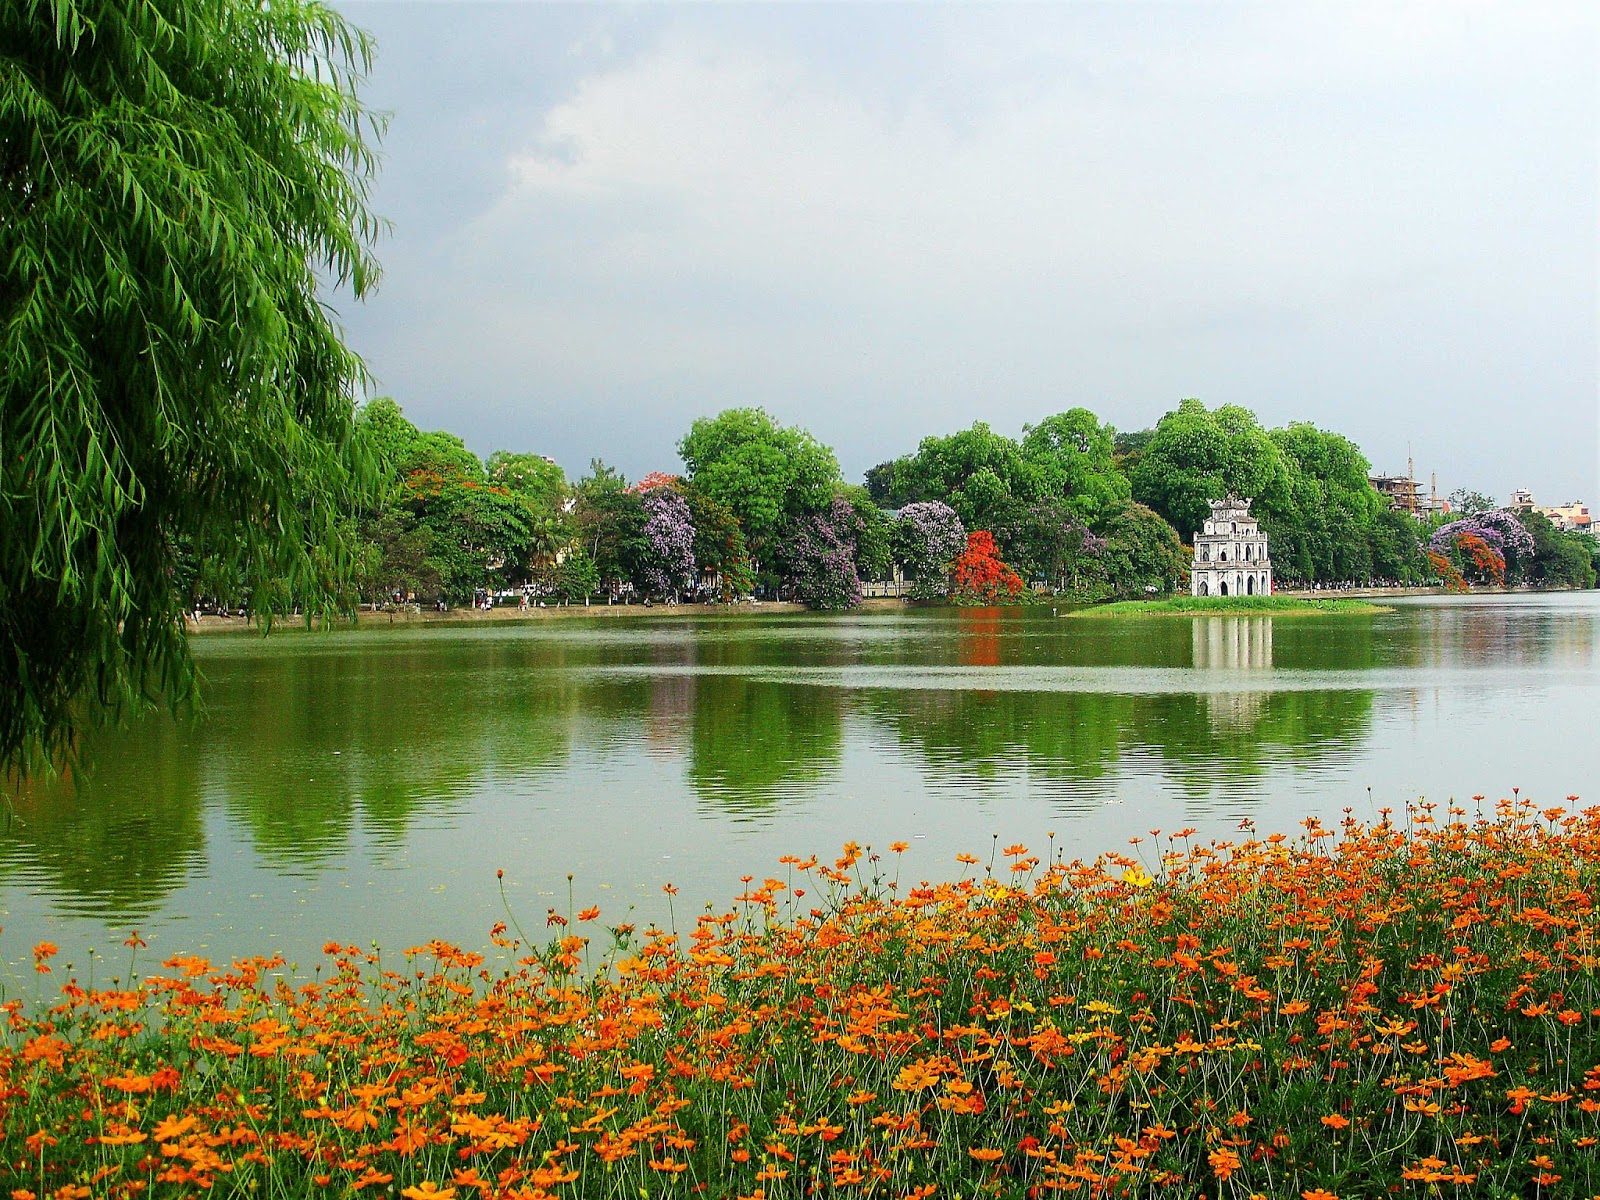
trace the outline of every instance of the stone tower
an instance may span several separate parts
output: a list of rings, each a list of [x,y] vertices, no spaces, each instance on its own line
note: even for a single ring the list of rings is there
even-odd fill
[[[1191,575],[1191,593],[1196,596],[1221,595],[1269,595],[1272,591],[1272,570],[1267,540],[1250,511],[1250,500],[1230,496],[1224,500],[1210,501],[1211,514],[1194,538],[1194,557]]]

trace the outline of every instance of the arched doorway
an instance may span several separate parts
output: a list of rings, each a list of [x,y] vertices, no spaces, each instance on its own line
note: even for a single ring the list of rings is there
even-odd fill
[[[1228,596],[1228,584],[1224,579],[1219,586],[1219,595],[1224,596]]]
[[[1247,595],[1253,595],[1255,591],[1255,577],[1252,575],[1247,578],[1246,589]]]
[[[1198,588],[1198,595],[1203,596],[1208,595],[1208,583],[1203,579],[1199,581]]]

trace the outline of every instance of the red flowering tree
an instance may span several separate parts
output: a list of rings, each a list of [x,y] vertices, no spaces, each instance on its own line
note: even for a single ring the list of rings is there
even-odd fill
[[[1463,532],[1456,536],[1456,546],[1468,560],[1478,576],[1504,587],[1506,580],[1506,562],[1504,556],[1490,545],[1487,540],[1475,533]]]
[[[1427,559],[1447,590],[1454,592],[1467,592],[1469,587],[1460,571],[1450,559],[1435,550],[1427,550]]]
[[[968,535],[966,549],[955,561],[953,571],[954,592],[960,597],[976,599],[993,605],[1003,597],[1014,597],[1023,589],[1023,582],[1019,575],[1001,559],[993,535],[987,530],[975,530]]]

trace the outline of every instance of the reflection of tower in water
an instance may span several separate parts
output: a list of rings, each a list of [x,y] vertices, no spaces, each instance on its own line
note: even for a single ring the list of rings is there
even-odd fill
[[[1268,617],[1206,617],[1192,621],[1192,663],[1197,671],[1228,672],[1250,672],[1271,670],[1273,662],[1272,619]],[[1259,716],[1267,695],[1266,691],[1229,688],[1204,694],[1211,726],[1241,726],[1252,724]]]
[[[694,721],[697,687],[697,680],[692,674],[663,675],[651,681],[644,722],[645,751],[650,757],[658,759],[674,759],[682,757],[686,752]]]

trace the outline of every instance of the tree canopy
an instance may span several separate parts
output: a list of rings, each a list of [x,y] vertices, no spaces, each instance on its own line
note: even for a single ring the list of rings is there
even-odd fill
[[[347,509],[364,473],[351,445],[353,398],[363,371],[322,300],[329,285],[363,296],[378,276],[370,248],[378,225],[367,204],[378,124],[356,95],[371,52],[368,40],[331,9],[312,1],[12,0],[0,8],[0,588],[0,766],[34,763],[68,747],[82,714],[191,695],[193,674],[183,635],[180,560],[188,548],[225,559],[242,575],[273,575],[306,605],[323,604],[353,567]]]
[[[1133,498],[1161,515],[1183,536],[1192,536],[1209,514],[1209,499],[1221,499],[1230,493],[1254,500],[1259,514],[1287,504],[1291,480],[1282,452],[1248,409],[1227,404],[1211,412],[1198,399],[1184,399],[1177,409],[1161,417],[1134,470],[1131,481]]]
[[[787,521],[820,511],[829,504],[840,471],[833,452],[802,428],[781,426],[761,408],[728,409],[714,417],[697,419],[678,447],[693,487],[734,513],[753,548],[766,545]]]
[[[1048,417],[1037,425],[1025,426],[1021,452],[1033,473],[1033,489],[1040,500],[1062,500],[1082,521],[1093,522],[1119,509],[1132,493],[1129,481],[1115,466],[1115,430],[1086,409],[1079,407]]]

